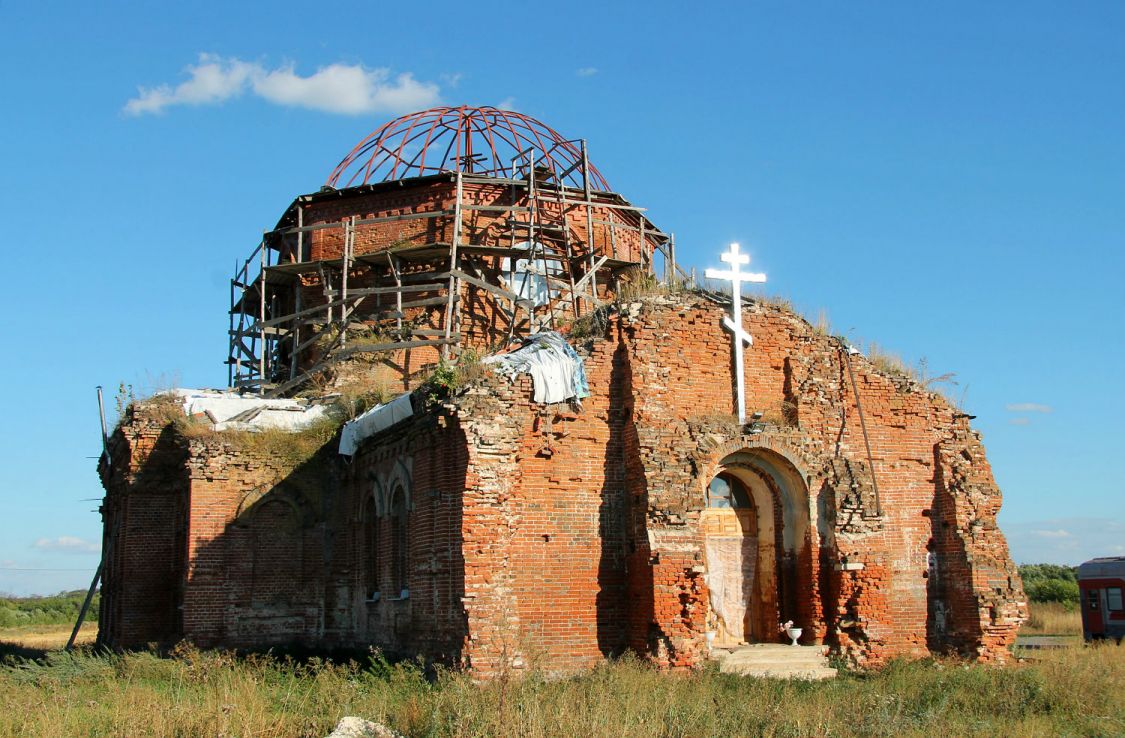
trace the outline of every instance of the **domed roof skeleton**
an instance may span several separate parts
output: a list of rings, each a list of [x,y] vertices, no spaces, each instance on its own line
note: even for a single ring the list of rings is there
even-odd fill
[[[562,315],[578,316],[599,303],[602,280],[616,281],[623,269],[640,268],[654,276],[654,255],[662,253],[664,279],[690,276],[675,264],[674,238],[657,228],[640,209],[612,190],[602,175],[589,163],[584,139],[568,140],[535,119],[495,107],[440,107],[400,117],[366,136],[334,169],[325,188],[296,198],[247,259],[237,266],[231,284],[228,366],[228,385],[267,396],[283,396],[315,374],[351,355],[428,348],[447,358],[463,344],[464,289],[486,298],[507,322],[470,328],[470,341],[517,338],[516,334],[553,326]],[[521,264],[544,278],[546,301],[534,300],[520,288]],[[399,339],[348,344],[349,326]],[[428,322],[420,327],[406,324],[420,315]],[[382,310],[384,298],[393,302],[394,311]]]
[[[529,116],[492,107],[446,106],[413,113],[388,122],[364,138],[335,168],[326,183],[337,189],[378,182],[455,171],[512,179],[531,166],[542,167],[551,172],[560,185],[584,189],[583,170],[587,168],[591,190],[610,191],[608,183],[596,168],[585,161],[584,142],[566,139],[556,131]]]

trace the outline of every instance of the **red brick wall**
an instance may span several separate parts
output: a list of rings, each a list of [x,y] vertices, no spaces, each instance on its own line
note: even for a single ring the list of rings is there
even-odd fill
[[[452,212],[456,202],[456,184],[451,180],[408,184],[367,194],[342,196],[338,199],[320,200],[304,205],[304,226],[341,223],[353,217],[360,219],[428,213],[446,210]],[[527,208],[526,189],[517,190],[514,200],[510,186],[498,184],[464,183],[463,191],[462,244],[509,246],[513,243],[513,231],[508,223],[509,213],[495,210],[475,210],[472,206],[514,205]],[[430,218],[417,218],[356,225],[355,255],[377,252],[395,246],[416,246],[433,243],[451,244],[453,238],[454,218],[452,214]],[[651,259],[652,244],[642,252],[639,233],[621,230],[626,227],[636,228],[638,224],[619,210],[606,206],[595,206],[592,210],[594,250],[618,260],[642,263]],[[564,213],[575,239],[576,256],[589,252],[585,245],[591,242],[585,207],[578,208],[541,201],[540,221],[545,224],[560,222]],[[343,249],[343,228],[335,227],[311,231],[305,235],[305,261],[341,258]],[[514,243],[527,240],[527,230],[516,228]],[[604,224],[611,221],[619,225],[612,227]],[[519,216],[526,221],[526,213]]]
[[[331,225],[304,234],[303,261],[340,259],[343,251],[344,223],[354,217],[361,219],[454,210],[457,190],[453,180],[410,184],[305,204],[303,221],[306,226]],[[606,222],[635,225],[623,211],[606,206],[592,208],[590,230],[584,208],[567,208],[549,202],[542,205],[540,218],[545,224],[565,219],[571,230],[572,248],[576,258],[588,254],[591,241],[595,250],[622,262],[649,263],[654,246],[649,242],[642,248],[640,234],[615,228],[612,237]],[[462,244],[505,247],[528,241],[528,230],[509,226],[509,213],[472,207],[514,204],[527,208],[526,190],[518,190],[513,201],[512,188],[502,185],[470,183],[463,185]],[[483,353],[502,345],[511,334],[511,303],[468,283],[461,284],[451,332],[460,336],[459,348]],[[356,225],[354,255],[372,254],[395,247],[452,243],[455,218],[451,215]],[[299,298],[301,310],[329,302],[320,274],[307,273],[298,278],[275,276],[276,303],[272,297],[267,309],[271,318],[296,312]],[[413,386],[411,376],[438,363],[442,351],[434,346],[381,354],[381,360],[369,373],[392,386]],[[396,305],[393,295],[371,295],[358,305],[354,318],[380,330],[380,343],[400,339],[386,337],[388,324],[377,317]],[[403,309],[405,326],[444,334],[446,305],[440,304]],[[348,273],[349,291],[388,285],[386,264],[361,260]],[[461,268],[471,272],[478,269],[493,283],[500,283],[502,255],[461,255]],[[401,262],[401,272],[409,282],[410,275],[447,271],[449,254],[426,261]],[[575,306],[565,299],[556,306],[556,318],[566,323],[574,317]],[[299,366],[308,369],[321,357],[316,345],[303,350]],[[444,290],[405,293],[407,303],[441,297]],[[336,268],[328,268],[327,289],[340,291],[342,278]],[[518,310],[516,334],[528,333],[530,325],[526,309]],[[289,236],[279,260],[286,262],[295,260],[295,241]],[[607,295],[609,274],[607,269],[599,277],[599,294]],[[301,341],[307,340],[312,326],[304,326]],[[589,304],[578,302],[578,313],[587,312]],[[541,319],[548,313],[542,306],[535,311]],[[333,316],[339,318],[339,306]]]
[[[186,465],[187,449],[163,415],[148,408],[134,408],[127,413],[125,422],[116,429],[109,443],[111,466],[101,469],[106,495],[102,508],[107,559],[103,573],[99,641],[113,645],[143,646],[149,643],[165,643],[178,638],[180,626],[177,608],[184,562],[182,546],[188,485]]]
[[[976,436],[968,428],[966,419],[940,397],[909,381],[882,375],[863,357],[853,357],[859,393],[868,426],[882,509],[876,510],[855,399],[840,349],[791,312],[754,302],[745,317],[755,341],[745,354],[748,411],[762,410],[766,422],[758,435],[742,435],[723,415],[733,412],[731,347],[718,306],[696,304],[638,308],[620,322],[628,337],[640,457],[644,469],[650,541],[668,535],[667,550],[683,560],[681,549],[699,546],[697,527],[704,489],[722,457],[740,448],[773,448],[799,469],[807,481],[810,525],[795,558],[795,620],[858,661],[877,662],[895,654],[923,654],[930,648],[950,647],[991,658],[1002,657],[1021,615],[1021,586],[994,518],[1001,501]],[[968,552],[955,556],[938,546],[939,574],[950,599],[944,602],[952,633],[970,632],[963,638],[931,638],[933,600],[944,595],[928,582],[927,548],[933,535],[933,508],[947,493],[935,466],[935,456],[957,461],[962,477],[953,484],[961,518],[947,526],[948,536]],[[698,648],[698,641],[684,630],[685,616],[662,615],[658,596],[655,625],[672,650]],[[706,598],[693,580],[695,561],[682,561],[680,580],[671,590],[680,602],[706,607]],[[836,470],[845,460],[854,473],[842,480]],[[967,462],[959,451],[967,443],[976,462]],[[981,618],[988,623],[982,644]],[[664,575],[665,586],[678,579]],[[664,612],[677,611],[670,602]]]
[[[182,632],[198,642],[238,645],[294,640],[323,645],[368,645],[470,665],[483,677],[536,665],[558,672],[580,670],[629,647],[668,667],[694,667],[703,659],[710,604],[700,518],[708,482],[728,462],[755,465],[772,497],[775,559],[761,618],[794,619],[810,641],[825,642],[858,663],[878,664],[893,656],[954,650],[984,659],[1002,659],[1025,613],[1022,587],[994,519],[1001,501],[978,437],[955,407],[906,378],[886,375],[861,356],[852,357],[860,403],[856,401],[843,349],[787,310],[752,302],[743,316],[755,340],[745,355],[748,410],[764,413],[756,428],[740,428],[734,420],[731,342],[721,325],[722,307],[687,295],[638,302],[609,317],[606,332],[582,347],[592,393],[580,408],[532,405],[530,378],[511,382],[489,373],[445,402],[367,441],[351,461],[339,460],[332,441],[317,462],[297,470],[218,438],[177,440],[173,430],[133,424],[122,429],[116,461],[108,486],[118,511],[152,491],[145,483],[123,481],[157,457],[151,439],[168,432],[191,484],[167,487],[190,500]],[[389,580],[392,538],[386,500],[398,483],[409,493],[407,598],[381,588],[379,601],[368,602],[364,510],[373,496],[380,501],[380,580]],[[151,579],[128,583],[117,566],[110,578],[123,612],[113,626],[120,642],[128,641],[127,618],[146,619],[135,599]],[[144,557],[131,532],[119,539],[126,556]],[[144,530],[175,527],[163,511],[143,525]],[[869,431],[872,459],[868,457],[858,422],[861,403]]]

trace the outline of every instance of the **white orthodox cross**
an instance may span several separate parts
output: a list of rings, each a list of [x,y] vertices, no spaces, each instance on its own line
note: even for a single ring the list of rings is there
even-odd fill
[[[750,255],[740,253],[738,243],[731,243],[729,252],[720,255],[721,260],[732,265],[730,270],[706,269],[705,276],[709,279],[728,280],[732,282],[732,296],[733,300],[732,311],[733,318],[724,315],[723,323],[733,334],[734,343],[738,412],[739,423],[744,424],[746,420],[743,342],[751,346],[753,342],[751,335],[742,328],[741,287],[743,282],[754,283],[766,283],[766,274],[760,273],[740,272],[740,265],[749,263]]]

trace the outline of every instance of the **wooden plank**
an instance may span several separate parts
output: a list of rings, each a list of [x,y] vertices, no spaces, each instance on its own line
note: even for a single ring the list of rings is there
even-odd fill
[[[452,337],[455,312],[455,297],[459,295],[460,289],[460,282],[452,273],[458,265],[458,247],[462,238],[463,216],[463,174],[460,170],[455,174],[456,190],[455,209],[450,257],[450,272],[447,296],[447,302],[444,315],[444,335],[447,343],[442,345],[441,356],[443,361],[449,358],[448,342]]]
[[[396,326],[398,330],[402,329],[403,310],[402,289],[402,282],[400,277],[400,273],[395,263],[395,259],[388,253],[386,259],[389,267],[395,280],[397,289],[396,294]]]
[[[350,298],[333,300],[313,307],[308,308],[280,317],[271,319],[262,323],[263,326],[267,327],[279,325],[297,318],[302,318],[318,312],[331,309],[358,298],[356,297],[348,297]]]
[[[402,274],[401,279],[403,282],[414,283],[424,280],[436,281],[437,280],[444,280],[450,277],[448,270],[441,272],[428,272],[408,274]]]
[[[262,334],[275,337],[287,335],[288,331],[274,326],[265,326],[264,328],[250,332],[243,330],[236,329],[227,331],[230,336],[239,337],[251,336],[255,337]]]
[[[593,279],[597,270],[601,268],[610,258],[607,256],[601,256],[593,266],[591,270],[584,275],[575,285],[575,290],[580,290],[585,284],[589,280]]]
[[[267,273],[266,269],[269,265],[267,248],[262,248],[261,252],[260,275],[261,286],[260,293],[260,310],[258,326],[261,331],[261,345],[258,360],[258,376],[264,380],[267,375],[266,361],[268,356],[265,334],[266,297],[267,287]]]
[[[521,213],[528,212],[528,208],[524,206],[488,205],[463,204],[461,207],[465,210],[476,211],[509,212],[516,212]]]
[[[444,210],[437,210],[391,216],[382,216],[357,220],[356,224],[367,224],[439,217],[452,214],[452,211]],[[345,221],[323,223],[286,228],[267,232],[267,236],[281,236],[305,233],[334,228],[343,228]]]
[[[453,215],[453,211],[449,210],[438,210],[434,211],[429,211],[391,216],[382,216],[355,220],[355,224],[360,225],[401,221],[408,220],[432,218]]]
[[[351,252],[354,245],[356,216],[352,215],[346,227],[343,251],[343,263],[341,271],[341,282],[340,299],[346,302],[349,298],[348,293],[348,280],[351,264]],[[350,312],[345,304],[341,309],[341,316],[343,323],[340,333],[340,345],[346,345],[346,331],[347,323]]]
[[[342,259],[322,259],[313,261],[284,263],[272,265],[267,268],[270,273],[274,275],[283,274],[289,276],[318,272],[322,271],[324,267],[335,269],[339,269],[342,265]]]
[[[349,290],[348,296],[349,298],[361,296],[402,293],[409,292],[418,292],[443,289],[445,285],[441,283],[425,283],[421,284],[357,289]],[[330,296],[335,297],[338,292],[333,290],[329,292]]]
[[[618,204],[596,201],[587,202],[583,200],[564,199],[560,201],[565,204],[586,205],[588,204],[594,207],[641,212],[647,211],[647,208],[639,207],[631,205]]]
[[[342,224],[339,222],[331,222],[329,223],[322,223],[304,226],[297,226],[269,231],[264,234],[268,237],[284,237],[290,235],[334,228],[340,228]]]
[[[292,326],[292,347],[290,353],[290,381],[298,375],[299,357],[295,347],[300,344],[300,324]],[[294,306],[297,311],[302,310],[302,290],[301,285],[296,284],[294,290]],[[298,215],[300,217],[301,212],[299,208]]]
[[[407,309],[411,308],[445,304],[447,298],[444,296],[438,297],[412,301],[407,301],[402,303],[402,309]],[[459,301],[459,297],[455,296],[455,303]]]
[[[500,177],[484,176],[477,176],[466,173],[463,176],[463,181],[472,183],[483,184],[496,184],[522,186],[526,184],[526,180]]]
[[[509,300],[514,301],[520,301],[519,296],[505,289],[472,276],[460,270],[451,270],[450,273],[463,281],[473,285]]]
[[[589,174],[589,165],[587,144],[585,139],[581,139],[582,184],[584,193],[588,244],[587,248],[590,265],[589,275],[595,275],[598,267],[594,265],[595,253],[595,238],[592,208],[590,204],[591,198],[591,190]],[[590,284],[590,295],[595,303],[599,302],[597,298],[597,281],[596,276],[592,276],[592,280]]]
[[[334,361],[339,360],[358,353],[371,353],[385,351],[416,348],[430,346],[439,346],[456,343],[459,338],[451,336],[449,339],[441,338],[391,342],[378,344],[354,344],[350,347],[333,352],[330,358]]]
[[[321,330],[317,331],[309,338],[297,346],[296,351],[300,352],[320,339],[330,328],[339,325],[334,322],[325,325]],[[334,340],[330,343],[326,351],[331,350],[339,340],[340,336],[343,332],[343,326],[340,326],[341,329]]]

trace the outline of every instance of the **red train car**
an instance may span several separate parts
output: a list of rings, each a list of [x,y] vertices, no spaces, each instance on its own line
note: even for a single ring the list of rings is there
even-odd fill
[[[1078,568],[1078,582],[1080,590],[1084,634],[1086,641],[1113,637],[1120,642],[1125,635],[1125,563],[1125,556],[1096,558],[1081,564]]]

